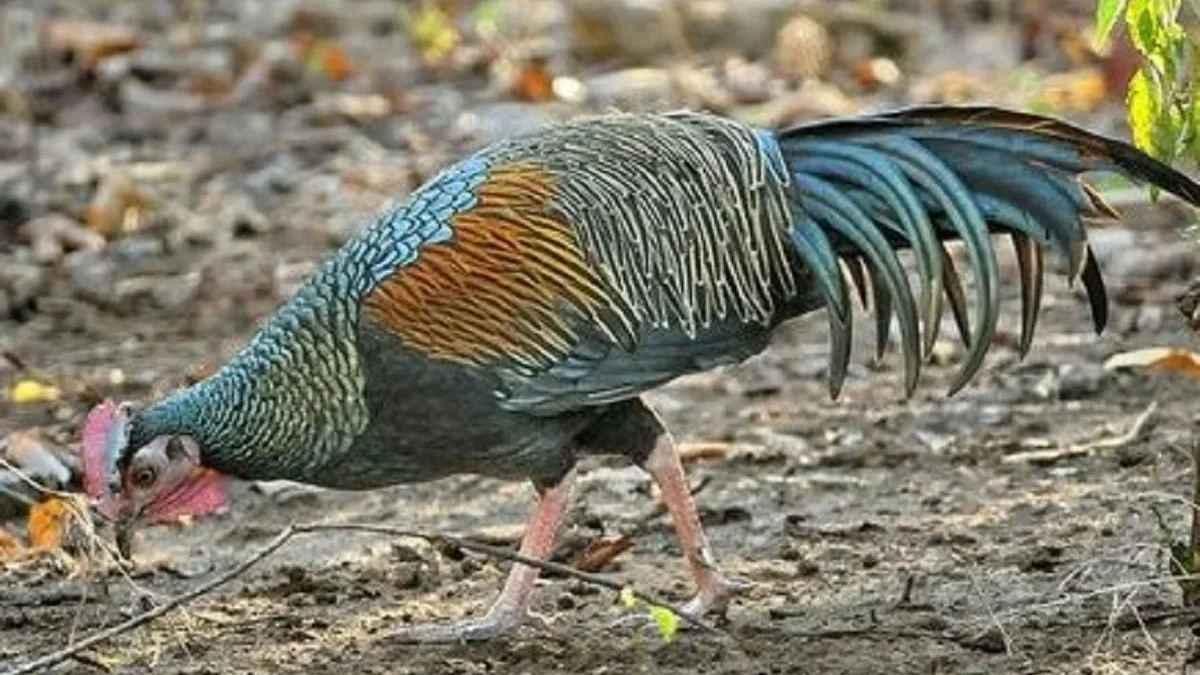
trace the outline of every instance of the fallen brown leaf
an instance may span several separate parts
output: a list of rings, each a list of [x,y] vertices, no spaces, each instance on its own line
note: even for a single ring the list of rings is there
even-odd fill
[[[1188,375],[1194,377],[1200,377],[1200,355],[1185,349],[1163,347],[1142,349],[1119,353],[1105,361],[1104,366],[1105,370],[1111,370],[1127,368],[1143,368],[1149,370],[1157,370]]]
[[[30,548],[36,551],[43,551],[63,548],[65,544],[71,540],[81,514],[86,513],[82,496],[72,495],[68,497],[52,496],[33,505],[30,509],[27,526]]]
[[[581,571],[593,573],[599,573],[617,557],[634,546],[634,542],[632,538],[625,535],[617,535],[598,538],[590,542],[572,561],[572,566]]]
[[[137,49],[141,46],[141,35],[133,28],[124,26],[66,19],[50,21],[44,28],[43,37],[46,47],[53,51],[71,54],[77,64],[86,69],[92,69],[101,61],[112,56]]]
[[[534,62],[520,68],[513,84],[513,95],[520,100],[535,102],[543,102],[551,100],[555,97],[553,89],[553,77],[542,63]]]
[[[13,560],[20,556],[25,549],[17,537],[0,526],[0,562]]]
[[[137,228],[147,201],[136,187],[132,178],[125,171],[114,171],[106,176],[101,182],[93,199],[86,209],[86,223],[94,230],[107,236],[111,236]]]
[[[355,74],[350,58],[342,48],[336,45],[328,43],[324,43],[319,46],[319,57],[322,71],[326,77],[335,82],[342,82],[351,78]]]
[[[698,442],[681,444],[678,449],[681,463],[685,465],[703,461],[721,461],[727,459],[733,446],[729,443],[719,442]]]

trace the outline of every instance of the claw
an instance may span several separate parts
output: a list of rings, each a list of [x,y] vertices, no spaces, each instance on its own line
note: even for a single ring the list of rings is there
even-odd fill
[[[735,597],[745,593],[754,586],[750,582],[732,580],[718,573],[714,573],[708,586],[702,589],[687,603],[682,608],[688,615],[698,620],[709,614],[724,617],[730,601]]]

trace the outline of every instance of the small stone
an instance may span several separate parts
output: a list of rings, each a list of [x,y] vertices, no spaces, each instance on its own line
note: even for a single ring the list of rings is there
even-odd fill
[[[166,253],[166,248],[161,238],[152,236],[131,236],[119,240],[110,245],[110,250],[114,258],[123,265],[131,265],[143,264],[148,260],[162,256]]]
[[[102,250],[106,245],[106,240],[100,235],[71,218],[57,213],[50,213],[31,220],[20,228],[21,237],[32,244],[34,261],[43,264],[56,262],[62,258],[66,250]]]
[[[934,344],[930,358],[931,363],[940,366],[947,366],[955,364],[961,360],[963,353],[962,343],[956,340],[942,339],[938,339]]]
[[[963,646],[988,653],[1004,653],[1007,649],[1007,642],[1003,633],[998,627],[992,627],[979,634],[962,639]]]
[[[227,197],[217,218],[219,225],[225,229],[235,238],[254,238],[271,230],[271,224],[268,218],[258,210],[249,196],[243,193],[239,193]]]
[[[759,63],[750,62],[741,57],[732,57],[724,65],[724,78],[726,87],[731,95],[740,103],[760,103],[768,100],[774,95],[772,74],[765,66]]]
[[[778,75],[793,83],[821,77],[829,66],[832,54],[830,35],[823,25],[803,14],[791,19],[779,29],[775,39],[774,60]]]
[[[163,279],[154,287],[151,293],[156,306],[164,310],[178,310],[189,304],[198,294],[201,287],[202,276],[198,271]]]
[[[1153,457],[1152,452],[1144,444],[1128,444],[1117,449],[1115,453],[1115,459],[1119,467],[1124,468],[1130,468],[1145,463]]]
[[[812,577],[820,574],[820,566],[814,561],[810,559],[803,559],[798,562],[796,566],[796,573],[798,577]]]
[[[65,265],[68,281],[72,289],[78,297],[102,305],[107,304],[111,298],[116,281],[119,267],[114,260],[95,251],[85,250],[68,254],[65,259]]]
[[[667,70],[656,68],[632,68],[600,74],[586,80],[586,87],[589,92],[592,103],[600,107],[612,107],[647,109],[657,106],[669,106],[673,104],[674,90],[674,83]]]
[[[9,261],[0,261],[0,289],[4,289],[12,312],[26,306],[45,290],[48,284],[47,272],[39,265]]]
[[[1100,394],[1106,384],[1110,381],[1109,374],[1100,365],[1079,363],[1066,363],[1058,366],[1057,377],[1058,381],[1057,392],[1059,400],[1079,400],[1092,398]]]
[[[0,234],[7,228],[19,226],[26,222],[30,217],[30,210],[26,202],[10,194],[0,193]]]
[[[567,0],[566,5],[572,50],[583,59],[600,60],[619,58],[636,62],[645,62],[670,50],[667,13],[670,9],[664,0]]]

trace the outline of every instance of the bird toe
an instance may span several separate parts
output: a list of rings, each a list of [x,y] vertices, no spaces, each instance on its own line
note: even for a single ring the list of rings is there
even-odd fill
[[[546,630],[549,626],[549,621],[546,617],[526,611],[522,612],[490,612],[483,617],[453,622],[441,623],[420,624],[403,628],[393,633],[390,637],[399,642],[413,644],[459,644],[489,640],[509,634],[526,624]]]

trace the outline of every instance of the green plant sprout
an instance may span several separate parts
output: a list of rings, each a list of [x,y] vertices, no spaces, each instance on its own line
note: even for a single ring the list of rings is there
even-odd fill
[[[680,620],[679,616],[669,608],[656,605],[649,605],[649,612],[660,637],[664,642],[669,643],[674,639],[679,630]],[[633,610],[643,604],[636,596],[631,587],[625,587],[620,594],[621,601],[627,609]]]

